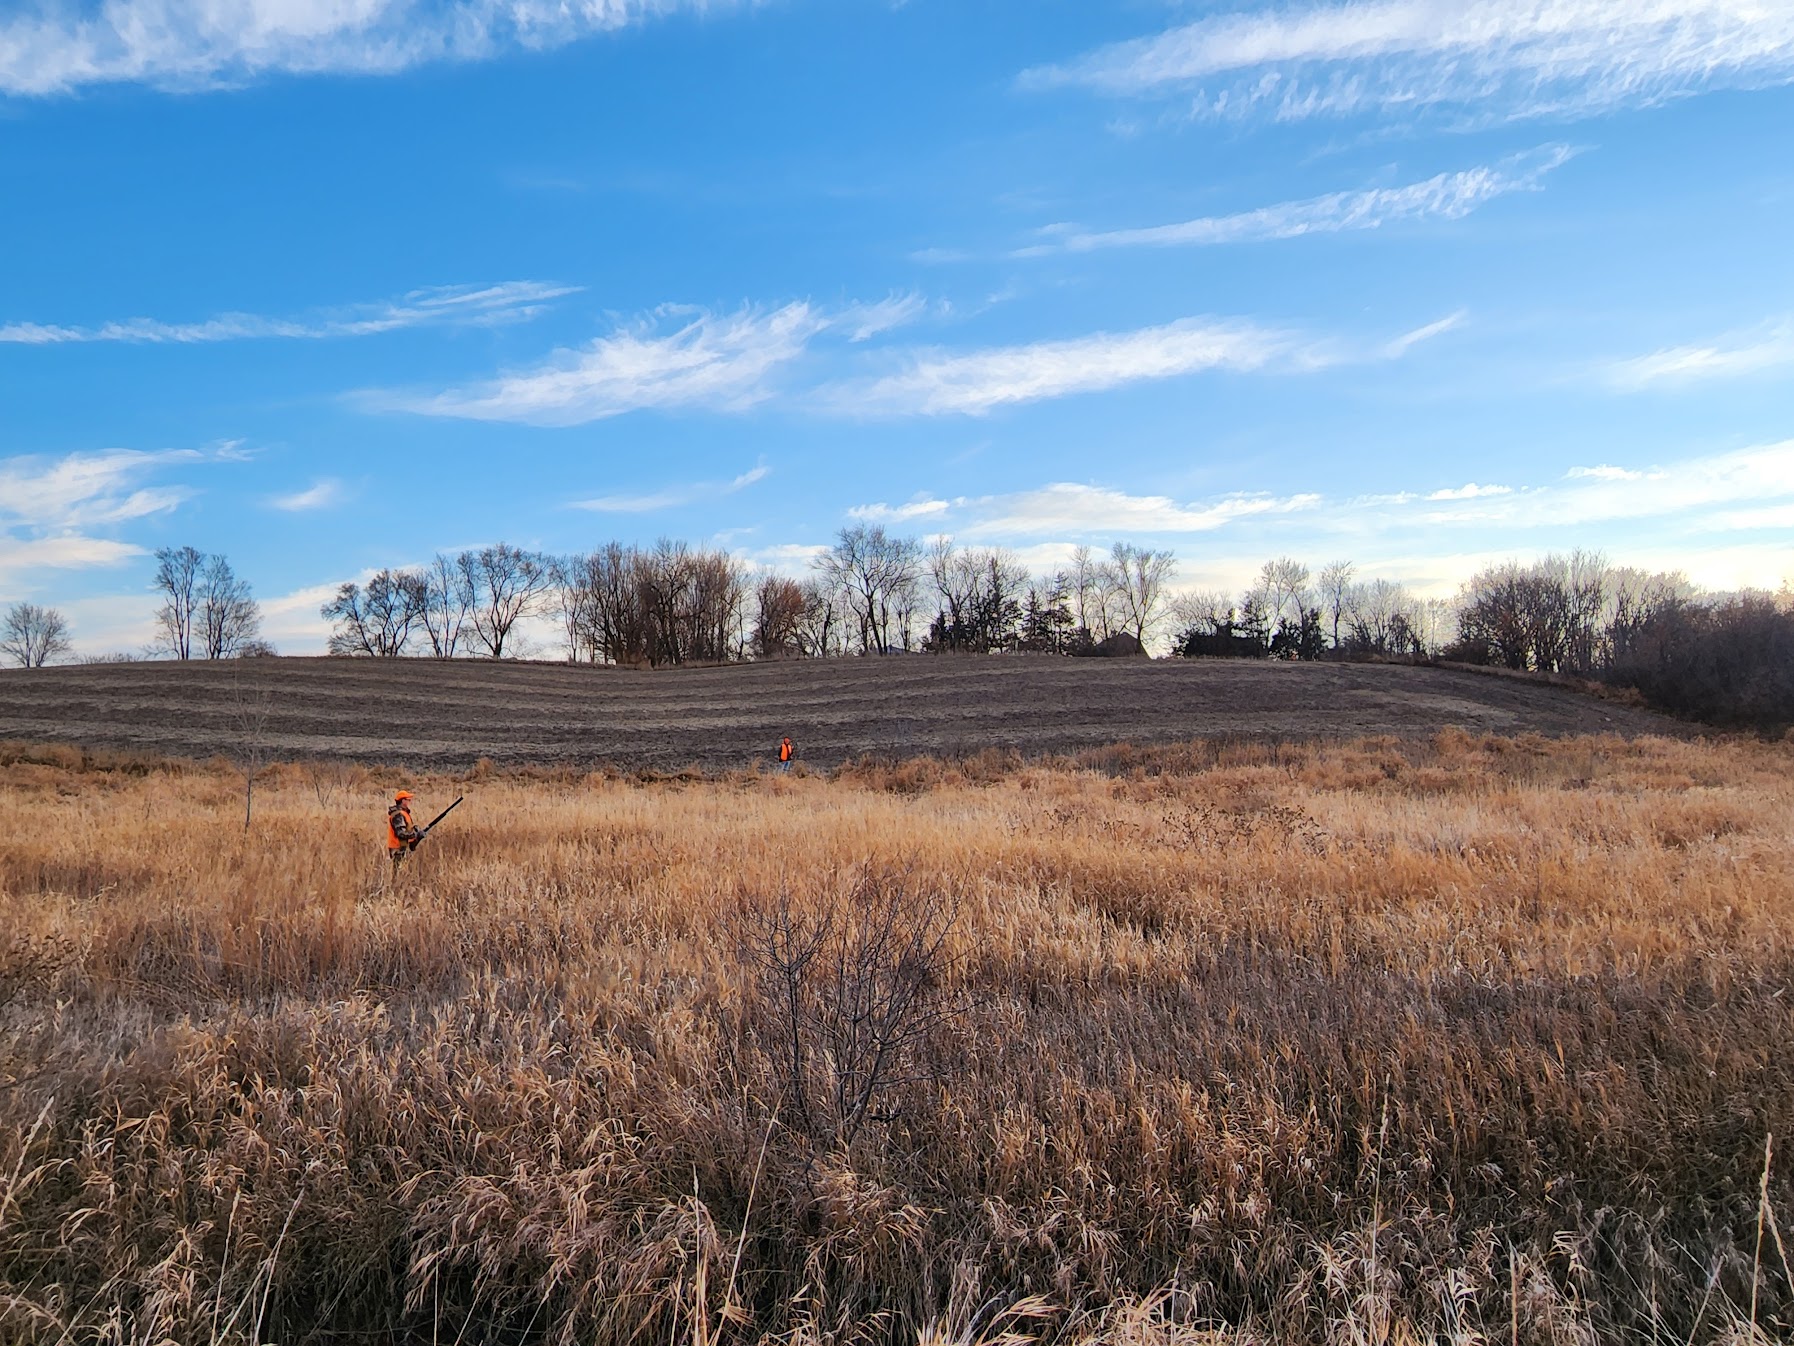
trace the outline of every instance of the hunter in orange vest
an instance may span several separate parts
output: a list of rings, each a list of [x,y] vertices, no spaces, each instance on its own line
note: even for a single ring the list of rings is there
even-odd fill
[[[417,846],[422,834],[413,821],[410,810],[411,792],[402,790],[396,793],[388,814],[388,827],[387,848],[395,877],[406,854]]]
[[[791,761],[794,755],[794,749],[791,737],[787,736],[782,739],[779,749],[778,759],[780,763],[781,771],[789,772]]]

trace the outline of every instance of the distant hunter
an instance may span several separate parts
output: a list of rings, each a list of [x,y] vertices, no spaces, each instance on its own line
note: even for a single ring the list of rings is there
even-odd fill
[[[388,812],[388,835],[386,844],[391,864],[391,875],[395,880],[404,857],[416,847],[424,832],[415,825],[410,811],[411,791],[400,790],[396,794]]]

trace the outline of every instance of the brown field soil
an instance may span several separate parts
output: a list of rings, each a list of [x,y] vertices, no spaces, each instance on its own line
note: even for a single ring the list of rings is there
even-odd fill
[[[643,672],[546,664],[292,658],[243,661],[85,666],[0,672],[0,739],[67,742],[90,748],[200,757],[233,750],[240,740],[238,701],[272,688],[265,744],[271,756],[390,763],[421,769],[461,769],[484,757],[496,764],[727,769],[772,759],[781,734],[793,736],[803,762],[826,769],[859,756],[963,755],[993,748],[1043,756],[1122,742],[1150,745],[1207,738],[1291,739],[1429,735],[1445,727],[1503,734],[1676,734],[1676,723],[1650,712],[1558,687],[1455,670],[1394,665],[912,656]]]

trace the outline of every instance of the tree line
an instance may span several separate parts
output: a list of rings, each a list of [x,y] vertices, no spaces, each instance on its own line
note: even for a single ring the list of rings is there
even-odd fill
[[[1118,541],[1105,553],[1081,546],[1054,572],[1033,575],[1006,547],[963,546],[944,536],[925,541],[864,523],[841,530],[801,577],[758,571],[726,551],[663,539],[647,547],[611,542],[588,553],[557,556],[500,543],[342,584],[323,608],[332,655],[515,658],[526,618],[550,623],[569,662],[644,667],[915,652],[1134,653],[1168,633],[1171,652],[1185,657],[1441,659],[1595,679],[1636,689],[1655,705],[1708,722],[1768,725],[1794,722],[1794,593],[1704,594],[1684,576],[1612,565],[1598,553],[1581,551],[1489,567],[1470,578],[1453,599],[1426,597],[1339,560],[1314,569],[1287,555],[1266,562],[1242,593],[1170,591],[1177,564],[1173,553]],[[156,552],[157,632],[150,654],[179,659],[214,659],[273,652],[260,637],[260,608],[224,556],[173,546]],[[0,655],[26,667],[69,656],[69,625],[56,609],[18,602],[0,625]]]
[[[757,571],[728,552],[665,538],[648,547],[611,542],[589,553],[554,556],[504,544],[435,557],[427,567],[380,570],[364,583],[346,581],[320,611],[333,625],[328,649],[335,654],[386,657],[408,655],[506,657],[520,619],[532,616],[554,624],[563,657],[574,663],[650,666],[900,652],[1084,652],[1125,631],[1144,645],[1162,621],[1174,560],[1170,553],[1117,542],[1106,555],[1078,548],[1069,567],[1046,577],[1032,577],[1007,548],[963,547],[944,537],[928,543],[863,524],[842,530],[802,578]]]
[[[1578,551],[1489,567],[1473,576],[1452,600],[1419,597],[1401,585],[1382,579],[1360,580],[1351,562],[1333,562],[1315,572],[1288,556],[1267,562],[1239,600],[1217,593],[1186,594],[1173,605],[1181,622],[1172,649],[1183,656],[1305,659],[1371,657],[1444,660],[1547,674],[1565,674],[1636,690],[1655,706],[1709,723],[1765,727],[1794,725],[1794,591],[1786,582],[1780,592],[1704,593],[1680,572],[1651,572],[1611,564],[1598,552]]]

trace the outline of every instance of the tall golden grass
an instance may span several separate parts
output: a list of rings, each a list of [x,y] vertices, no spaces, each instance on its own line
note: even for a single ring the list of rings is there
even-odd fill
[[[0,1342],[860,1342],[1736,1342],[1783,1339],[1794,1322],[1794,1278],[1781,1247],[1789,1184],[1768,1143],[1794,1126],[1794,750],[1787,744],[1477,738],[1450,731],[1429,742],[1114,748],[1043,764],[995,753],[962,762],[859,763],[834,774],[646,780],[549,772],[419,779],[295,763],[270,770],[244,833],[241,780],[220,766],[133,763],[57,748],[0,751]],[[425,814],[469,796],[388,887],[380,848],[386,797],[403,783]]]

